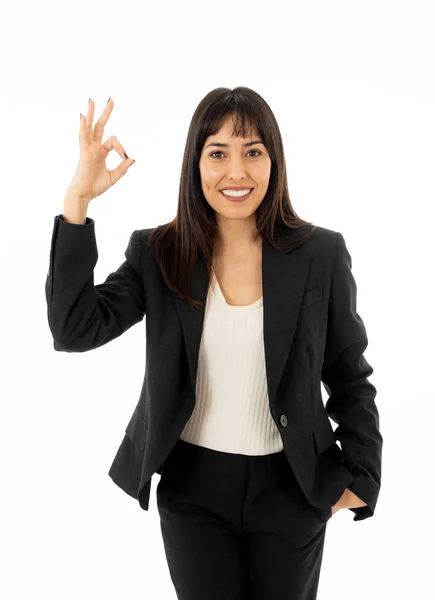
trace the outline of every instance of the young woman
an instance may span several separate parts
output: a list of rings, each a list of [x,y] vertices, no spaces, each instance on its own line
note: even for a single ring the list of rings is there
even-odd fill
[[[111,99],[93,127],[94,103],[90,99],[86,118],[80,114],[80,160],[64,200],[64,213],[55,217],[46,290],[49,323],[56,351],[85,352],[104,345],[146,317],[146,366],[141,394],[109,472],[114,482],[148,511],[152,475],[158,472],[157,503],[169,572],[179,599],[315,600],[317,593],[326,527],[335,511],[346,508],[355,512],[354,521],[373,516],[381,484],[382,439],[375,400],[376,389],[367,379],[374,372],[363,355],[368,343],[365,327],[356,309],[356,284],[351,271],[351,258],[341,233],[299,219],[290,202],[282,140],[273,112],[261,96],[247,87],[214,89],[199,103],[191,122],[182,165],[177,214],[171,223],[132,232],[125,254],[126,260],[101,284],[93,285],[93,271],[98,258],[93,219],[86,216],[89,203],[119,181],[133,163],[115,135],[102,143],[104,128],[114,106]],[[104,161],[112,149],[126,160],[109,172]],[[330,396],[323,405],[321,382]],[[329,418],[339,425],[334,431]]]

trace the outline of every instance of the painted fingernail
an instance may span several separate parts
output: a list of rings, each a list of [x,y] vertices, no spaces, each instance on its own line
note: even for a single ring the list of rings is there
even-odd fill
[[[124,153],[124,157],[128,159],[129,158],[127,154],[126,153],[125,151]]]
[[[111,99],[110,96],[107,102],[108,104]]]

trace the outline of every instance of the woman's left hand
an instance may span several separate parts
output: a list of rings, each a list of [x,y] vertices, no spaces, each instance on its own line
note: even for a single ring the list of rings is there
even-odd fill
[[[332,515],[339,510],[345,508],[356,508],[368,505],[363,501],[355,494],[348,488],[346,488],[341,497],[337,503],[331,507]]]

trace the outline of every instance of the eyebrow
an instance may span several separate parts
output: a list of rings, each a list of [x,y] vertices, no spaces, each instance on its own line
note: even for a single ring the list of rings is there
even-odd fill
[[[212,142],[205,147],[205,149],[211,146],[222,147],[229,147],[229,144],[214,142]],[[258,139],[254,141],[246,143],[242,146],[247,147],[258,143],[263,144],[263,141]]]

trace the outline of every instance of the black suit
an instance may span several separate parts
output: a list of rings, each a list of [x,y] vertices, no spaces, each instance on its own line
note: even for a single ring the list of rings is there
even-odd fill
[[[311,239],[290,253],[279,252],[263,241],[262,260],[265,362],[271,414],[281,434],[285,454],[305,496],[313,506],[324,509],[334,504],[348,487],[368,505],[351,509],[355,514],[354,520],[362,520],[373,515],[380,488],[382,443],[378,412],[375,404],[376,388],[366,379],[374,372],[363,355],[368,343],[366,329],[356,310],[357,287],[351,271],[351,258],[341,233],[317,226]],[[57,351],[84,352],[106,344],[146,317],[146,368],[141,394],[109,472],[114,482],[128,494],[137,499],[144,510],[148,510],[152,474],[161,472],[162,465],[179,437],[194,408],[196,375],[204,312],[191,308],[165,285],[151,249],[145,242],[151,229],[135,230],[130,237],[123,264],[102,283],[94,286],[93,271],[98,258],[94,220],[88,217],[83,225],[67,223],[57,214],[54,224],[46,289],[49,324]],[[201,255],[196,264],[192,282],[192,294],[205,302],[208,284],[204,261]],[[308,232],[312,225],[295,231],[287,229],[279,234],[296,238]],[[321,381],[330,395],[324,407],[321,394]],[[328,416],[339,425],[334,432]]]

